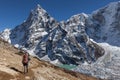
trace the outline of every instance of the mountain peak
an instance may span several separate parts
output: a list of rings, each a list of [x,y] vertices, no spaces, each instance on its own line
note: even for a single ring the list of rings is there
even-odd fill
[[[36,7],[37,8],[32,9],[30,14],[27,20],[29,22],[31,22],[31,20],[34,22],[38,21],[38,22],[42,20],[45,22],[49,20],[46,18],[50,18],[50,16],[47,12],[47,11],[42,8],[38,3]]]
[[[38,3],[37,6],[33,11],[39,13],[46,13],[46,12]]]
[[[41,8],[42,7],[38,4],[37,3],[37,8]]]
[[[36,7],[34,10],[37,11],[42,11],[40,10],[45,11],[38,3]]]

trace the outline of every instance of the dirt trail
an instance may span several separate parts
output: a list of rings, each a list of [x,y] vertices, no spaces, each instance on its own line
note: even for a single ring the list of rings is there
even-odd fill
[[[21,61],[22,61],[22,57],[23,56],[19,55],[18,56],[19,50],[15,48],[6,42],[5,42],[0,39],[0,80],[100,80],[90,76],[88,76],[78,73],[71,71],[66,70],[53,65],[47,62],[38,60],[37,58],[31,57],[31,59],[29,65],[29,72],[27,74],[23,74],[23,67]]]

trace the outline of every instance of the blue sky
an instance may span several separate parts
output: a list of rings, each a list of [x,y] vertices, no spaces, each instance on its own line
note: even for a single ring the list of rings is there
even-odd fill
[[[69,18],[73,15],[78,14],[83,12],[89,14],[93,12],[93,11],[102,7],[110,3],[111,2],[120,1],[118,0],[0,0],[0,31],[4,30],[6,28],[13,28],[18,25],[22,23],[29,15],[30,11],[35,8],[37,4],[39,4],[53,17],[57,20],[59,21],[63,20],[67,20]]]

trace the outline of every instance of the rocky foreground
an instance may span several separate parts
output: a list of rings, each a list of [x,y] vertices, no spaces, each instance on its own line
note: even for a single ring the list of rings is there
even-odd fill
[[[92,77],[82,74],[66,70],[55,66],[47,62],[38,60],[37,58],[31,57],[30,63],[29,66],[29,72],[27,74],[23,74],[23,67],[21,62],[22,60],[22,56],[20,55],[20,51],[11,45],[4,41],[0,39],[0,80],[99,80],[96,78]]]

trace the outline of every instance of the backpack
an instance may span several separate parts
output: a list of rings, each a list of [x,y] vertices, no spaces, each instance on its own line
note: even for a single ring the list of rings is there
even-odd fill
[[[21,62],[25,63],[28,63],[29,59],[28,61],[28,54],[27,53],[23,55],[23,61]]]

